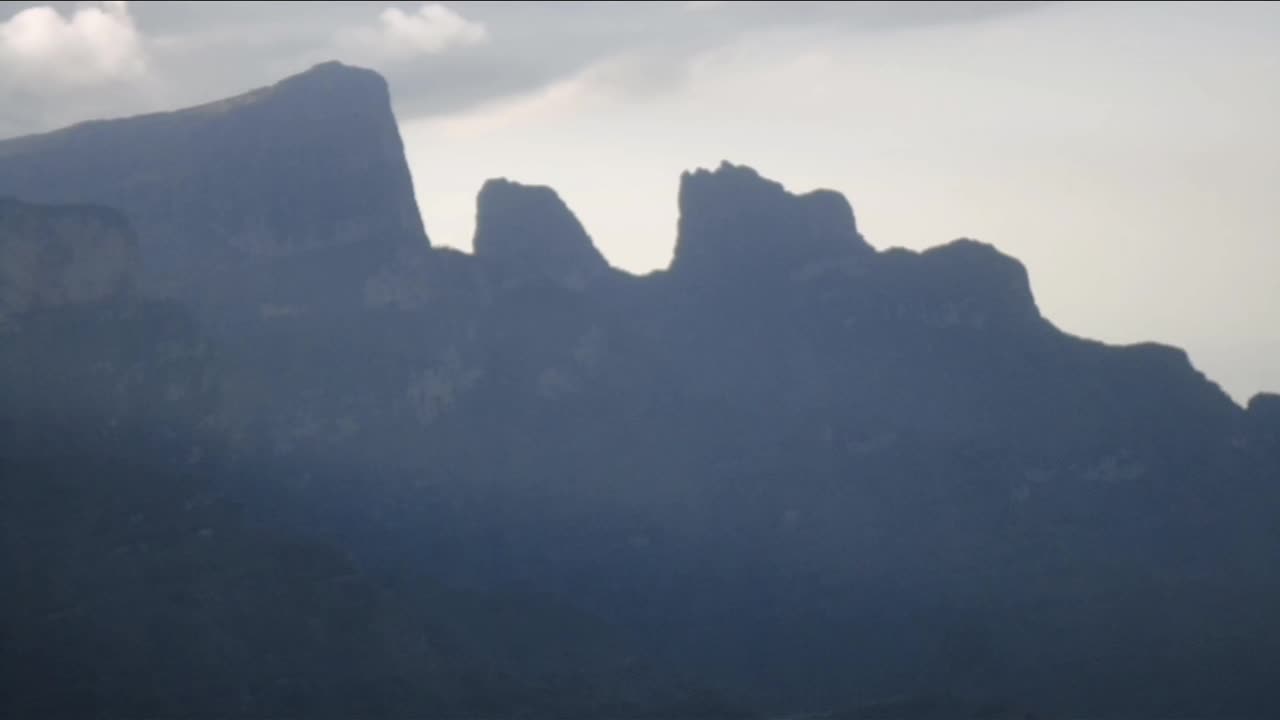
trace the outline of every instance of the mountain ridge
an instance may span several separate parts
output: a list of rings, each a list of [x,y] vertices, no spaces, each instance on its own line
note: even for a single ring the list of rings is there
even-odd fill
[[[377,72],[332,60],[318,63],[301,72],[278,81],[234,96],[178,109],[103,120],[90,120],[48,132],[0,140],[0,158],[32,142],[49,142],[68,134],[80,133],[87,127],[126,127],[132,124],[187,115],[217,115],[227,111],[288,96],[292,90],[302,90],[304,96],[325,95],[327,86],[354,86],[369,94],[375,104],[390,106],[386,80]],[[1002,253],[993,245],[984,241],[962,238],[916,251],[890,247],[877,251],[860,235],[849,202],[840,193],[825,188],[798,194],[790,192],[779,182],[765,178],[750,166],[722,160],[715,168],[695,168],[681,173],[681,193],[687,192],[683,184],[730,179],[730,185],[745,185],[778,197],[792,198],[798,207],[806,203],[829,206],[828,210],[817,210],[820,225],[825,221],[828,231],[819,235],[843,236],[826,246],[826,252],[836,251],[836,257],[826,260],[839,263],[840,243],[848,241],[854,255],[881,255],[905,252],[931,257],[954,254],[957,247],[982,248],[1017,264],[1025,289],[1018,289],[1019,294],[1030,295],[1030,286],[1020,262]],[[676,250],[668,266],[655,272],[679,274],[681,239],[678,232]],[[420,236],[427,247],[431,247],[414,200],[412,206],[417,229],[409,232]],[[394,255],[387,266],[394,266],[398,260],[414,267],[424,261],[411,253],[407,258],[402,252]],[[1116,348],[1159,342],[1154,340],[1138,340],[1127,343],[1107,343]],[[572,218],[573,213],[557,198],[564,211]],[[0,195],[5,191],[5,183],[0,177]],[[88,202],[117,208],[119,204]],[[406,184],[407,194],[412,197],[412,184]],[[272,302],[276,306],[288,306],[289,302]],[[407,169],[402,176],[409,183]],[[1238,403],[1243,409],[1248,399]],[[600,254],[593,244],[590,251]],[[507,180],[496,177],[489,182]],[[727,250],[722,255],[733,256]]]
[[[208,270],[185,300],[156,300],[151,292],[14,312],[22,331],[0,334],[0,462],[27,470],[2,490],[24,500],[20,528],[60,527],[72,549],[96,536],[93,515],[63,512],[43,483],[52,477],[77,509],[129,480],[133,499],[155,498],[158,516],[135,523],[150,534],[176,524],[183,539],[163,562],[117,560],[140,589],[106,578],[110,592],[185,626],[205,627],[191,588],[241,588],[226,574],[182,568],[209,536],[257,537],[225,518],[194,522],[170,483],[198,473],[197,493],[223,493],[276,533],[342,549],[351,562],[274,552],[262,570],[304,584],[358,567],[358,596],[390,599],[389,636],[417,638],[419,590],[375,593],[365,581],[376,573],[427,578],[445,588],[543,598],[619,629],[616,634],[569,621],[560,640],[510,629],[543,622],[533,603],[501,609],[508,621],[475,651],[501,658],[506,642],[531,650],[505,663],[452,659],[434,643],[379,645],[375,636],[336,634],[371,663],[347,678],[340,645],[327,644],[309,672],[334,674],[380,698],[386,671],[408,668],[428,679],[480,672],[475,688],[536,688],[555,710],[630,697],[652,714],[654,698],[720,697],[764,714],[856,707],[875,697],[998,697],[1067,714],[1206,712],[1275,707],[1266,660],[1280,650],[1280,626],[1269,609],[1280,594],[1274,514],[1280,507],[1280,400],[1262,393],[1241,409],[1177,348],[1152,342],[1117,346],[1069,335],[1040,313],[1025,266],[988,243],[963,238],[926,250],[876,249],[861,235],[851,203],[830,189],[798,194],[742,164],[683,173],[677,250],[668,269],[639,277],[612,269],[555,190],[495,178],[478,193],[476,253],[429,246],[418,212],[384,88],[362,71],[325,64],[273,96],[220,106],[198,133],[143,145],[108,132],[20,157],[0,154],[0,191],[89,202],[111,198],[116,177],[73,172],[78,166],[127,160],[181,181],[152,187],[162,200],[123,209],[152,280],[170,281]],[[345,595],[328,591],[290,601],[327,633],[338,627]],[[16,634],[65,595],[33,593],[0,629]],[[552,656],[586,673],[579,685],[547,687],[537,665]],[[36,564],[0,551],[1,569],[34,584]],[[75,468],[51,464],[70,439],[93,451]],[[270,218],[279,233],[247,243],[242,218]],[[291,618],[270,591],[244,618]],[[227,636],[242,648],[257,648],[253,623],[232,620]],[[4,227],[27,248],[49,242],[35,224]],[[85,569],[61,560],[48,573],[73,588]],[[300,118],[305,129],[268,153],[261,145]],[[114,456],[107,482],[94,485],[94,457]],[[68,559],[56,534],[42,537],[41,552]],[[53,222],[66,211],[36,201],[24,206]],[[120,686],[167,707],[165,699],[125,678]],[[634,662],[672,672],[638,679]],[[98,242],[88,229],[72,226],[74,241]],[[362,92],[377,108],[343,106]],[[469,695],[464,710],[494,712]],[[412,692],[396,708],[414,715]]]

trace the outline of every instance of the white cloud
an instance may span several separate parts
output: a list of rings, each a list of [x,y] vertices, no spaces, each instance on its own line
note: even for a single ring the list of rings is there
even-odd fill
[[[455,48],[476,45],[488,40],[488,31],[482,23],[469,20],[446,6],[437,3],[423,4],[416,12],[406,12],[397,7],[386,8],[379,15],[375,25],[347,31],[339,34],[339,44],[346,49],[372,59],[384,61],[403,61],[422,56],[439,54]]]
[[[147,60],[140,35],[125,2],[105,2],[76,9],[68,18],[48,5],[24,9],[0,24],[0,87],[36,92],[79,89],[139,77],[147,71]]]

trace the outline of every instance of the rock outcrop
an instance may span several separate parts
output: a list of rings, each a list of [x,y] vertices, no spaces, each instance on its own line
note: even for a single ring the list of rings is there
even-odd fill
[[[579,221],[554,191],[550,187],[526,185],[504,179],[494,179],[485,183],[478,196],[474,245],[475,256],[519,271],[541,276],[567,288],[583,289],[611,273],[609,266]]]
[[[148,287],[199,304],[208,316],[255,315],[263,304],[306,311],[327,305],[360,304],[366,278],[391,266],[422,262],[428,248],[385,81],[377,73],[328,62],[270,86],[240,96],[174,112],[85,123],[54,132],[0,142],[0,192],[30,202],[99,204],[123,211],[137,230]]]
[[[781,275],[806,265],[872,253],[872,249],[858,231],[851,206],[840,194],[824,189],[801,195],[790,194],[780,183],[763,178],[752,168],[723,162],[715,171],[701,169],[682,175],[679,193],[679,221],[677,242],[671,268],[673,275],[694,281],[714,284],[752,281]]]

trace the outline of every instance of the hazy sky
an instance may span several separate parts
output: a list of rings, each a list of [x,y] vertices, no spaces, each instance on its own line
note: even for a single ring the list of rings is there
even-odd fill
[[[556,187],[613,264],[638,273],[667,264],[674,240],[679,172],[725,159],[749,165],[799,191],[826,186],[846,193],[873,245],[924,248],[964,235],[990,242],[1027,264],[1041,311],[1069,332],[1115,342],[1155,339],[1187,348],[1195,364],[1241,401],[1259,389],[1280,391],[1280,244],[1274,224],[1280,173],[1280,4],[1274,3],[613,3],[0,3],[0,136],[51,129],[77,120],[177,107],[258,87],[328,58],[373,67],[388,77],[429,235],[435,243],[469,247],[476,193],[485,178],[499,176]]]

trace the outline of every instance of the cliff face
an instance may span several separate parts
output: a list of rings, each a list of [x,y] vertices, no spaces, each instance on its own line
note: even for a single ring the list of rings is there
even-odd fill
[[[513,270],[541,277],[567,288],[582,289],[609,275],[609,266],[575,216],[552,189],[544,186],[529,186],[503,179],[495,179],[485,183],[478,196],[474,250],[478,258],[504,265]]]
[[[10,200],[0,202],[0,461],[21,457],[46,457],[81,452],[85,442],[101,449],[128,438],[147,437],[156,451],[171,438],[198,427],[216,412],[210,346],[188,311],[172,302],[144,298],[138,291],[142,269],[135,232],[118,211],[93,206],[32,204]],[[206,439],[183,440],[182,444],[201,445]]]
[[[33,309],[99,302],[132,290],[140,279],[140,263],[136,238],[122,215],[112,210],[83,206],[46,207],[0,198],[0,317],[11,317]]]
[[[303,312],[333,304],[359,304],[369,277],[391,266],[423,262],[428,249],[385,82],[373,72],[329,62],[270,86],[230,99],[175,112],[86,123],[55,132],[0,142],[0,193],[33,202],[98,204],[122,210],[137,229],[148,287],[197,304],[214,315],[258,313],[265,306]]]
[[[838,193],[823,190],[797,196],[787,191],[780,183],[761,177],[754,169],[725,162],[713,171],[702,169],[682,175],[679,193],[680,221],[671,272],[689,281],[715,284],[751,281],[764,275],[786,273],[814,264],[870,254],[872,250],[858,231],[850,204]]]

